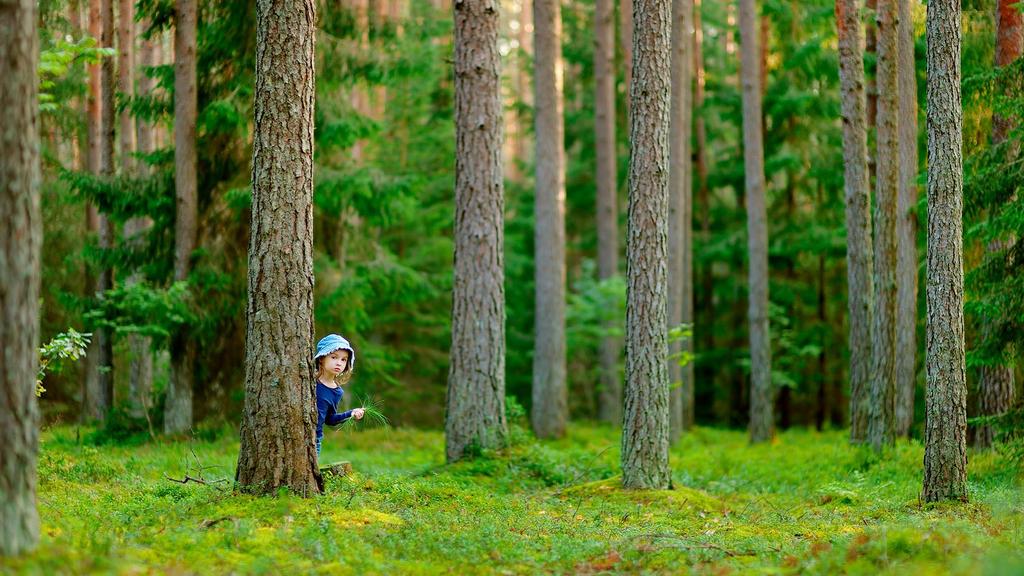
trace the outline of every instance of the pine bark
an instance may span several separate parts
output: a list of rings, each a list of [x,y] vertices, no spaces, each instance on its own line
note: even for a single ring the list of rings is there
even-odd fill
[[[774,434],[773,393],[771,381],[771,358],[768,313],[769,298],[768,285],[768,238],[763,146],[761,90],[760,83],[760,55],[755,0],[740,0],[739,20],[741,37],[741,64],[743,111],[745,190],[748,229],[749,295],[748,317],[750,333],[751,372],[750,417],[749,427],[751,442],[769,441]]]
[[[671,94],[669,143],[670,147],[669,177],[668,268],[668,321],[670,329],[684,323],[692,324],[692,232],[691,225],[692,185],[691,129],[692,121],[692,22],[693,6],[689,0],[672,0]],[[669,378],[670,386],[670,438],[674,442],[686,427],[686,414],[692,404],[692,366],[681,367],[676,358],[684,351],[692,351],[691,340],[670,342]]]
[[[917,91],[912,14],[912,0],[898,0],[898,7],[898,123],[899,177],[897,205],[897,314],[895,367],[896,379],[895,432],[896,436],[909,436],[914,419],[914,400],[916,384],[916,363],[917,341],[916,337],[918,284],[917,269],[918,259],[916,245],[918,226],[916,213],[917,195],[916,181],[918,160],[917,139]]]
[[[314,68],[315,6],[313,0],[272,1],[260,0],[256,4],[257,28],[252,217],[249,250],[249,274],[246,345],[246,392],[236,479],[243,490],[268,494],[283,486],[304,497],[322,492],[323,487],[315,447],[316,407],[312,357],[313,341],[313,167],[315,72]]]
[[[632,110],[630,114],[631,137],[627,255],[626,390],[621,455],[624,487],[668,489],[671,483],[668,453],[669,445],[669,411],[667,324],[668,193],[670,109],[671,6],[667,2],[656,0],[635,0],[633,18],[636,27],[633,48],[633,76],[630,91]]]
[[[618,220],[616,132],[615,17],[614,0],[596,0],[594,29],[595,37],[594,64],[595,72],[595,114],[597,214],[598,256],[598,277],[603,281],[618,275]],[[602,421],[618,425],[622,420],[622,380],[619,371],[619,360],[622,354],[622,343],[620,337],[605,335],[599,345],[600,367],[600,384],[598,399],[598,417]],[[607,335],[616,325],[613,320],[604,326]]]
[[[451,358],[448,382],[446,424],[446,456],[449,463],[462,458],[471,447],[496,447],[505,444],[507,429],[504,407],[505,387],[505,337],[503,209],[504,205],[501,154],[503,133],[500,91],[500,57],[498,49],[499,10],[497,0],[455,0],[453,4],[455,28],[455,118],[456,126],[455,239]]]
[[[36,506],[37,462],[39,435],[39,413],[35,390],[40,332],[39,304],[42,233],[39,192],[40,182],[40,157],[37,65],[39,56],[36,1],[31,0],[7,1],[0,12],[0,255],[0,349],[0,460],[0,556],[13,556],[33,549],[39,541],[40,524]]]
[[[535,57],[534,61],[536,158],[535,229],[535,335],[531,421],[534,432],[539,438],[556,438],[564,436],[568,420],[566,372],[565,303],[566,266],[565,261],[565,164],[563,113],[561,40],[561,12],[559,0],[537,0],[534,5]]]
[[[871,409],[868,425],[868,441],[877,452],[895,440],[896,379],[897,266],[897,204],[900,178],[899,125],[898,55],[897,51],[899,31],[896,0],[879,0],[877,14],[878,44],[877,84],[879,92],[877,122],[877,163],[874,241],[874,323],[872,329]]]
[[[1012,64],[1020,56],[1024,47],[1024,17],[1017,7],[1017,0],[999,0],[997,8],[997,19],[995,63],[998,68]],[[982,366],[980,371],[979,390],[979,411],[981,415],[995,415],[1004,413],[1013,405],[1015,394],[1014,374],[1012,367],[1004,365]],[[992,144],[997,145],[1005,142],[1008,134],[1014,125],[1014,120],[997,115],[993,116],[992,129]],[[975,447],[982,450],[990,447],[994,438],[994,432],[991,426],[981,426],[975,432]],[[1003,242],[992,242],[986,248],[991,252],[1007,248]],[[992,331],[992,322],[988,319],[984,319],[982,331]],[[1011,156],[1015,152],[1008,149],[1007,154]]]
[[[174,276],[176,282],[187,281],[191,267],[191,256],[196,247],[197,231],[197,157],[196,146],[197,90],[196,66],[197,0],[176,0],[174,41],[175,83],[174,113],[176,214],[175,237]],[[178,434],[188,431],[193,423],[193,383],[195,348],[185,328],[173,336],[171,347],[171,376],[166,397],[164,428],[166,434]]]
[[[967,500],[966,474],[967,464],[966,439],[966,380],[963,305],[963,271],[962,226],[963,189],[961,77],[961,9],[958,0],[931,0],[928,4],[926,24],[927,44],[927,162],[928,216],[926,368],[927,379],[923,499],[927,502],[949,499]]]
[[[873,288],[872,281],[873,256],[868,169],[865,81],[858,2],[854,0],[836,0],[835,6],[839,45],[844,162],[845,218],[847,233],[847,266],[849,321],[850,374],[850,442],[857,443],[866,442],[869,404]]]

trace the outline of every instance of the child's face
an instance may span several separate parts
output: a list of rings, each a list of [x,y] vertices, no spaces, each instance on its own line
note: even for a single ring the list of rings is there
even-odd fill
[[[339,375],[347,369],[349,360],[349,352],[346,350],[338,350],[324,357],[322,361],[322,368],[325,373],[335,376]]]

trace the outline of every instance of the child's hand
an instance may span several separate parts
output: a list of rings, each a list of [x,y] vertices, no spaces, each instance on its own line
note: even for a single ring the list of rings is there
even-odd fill
[[[352,416],[357,420],[359,420],[363,418],[364,414],[364,409],[362,408],[357,408],[352,410]]]

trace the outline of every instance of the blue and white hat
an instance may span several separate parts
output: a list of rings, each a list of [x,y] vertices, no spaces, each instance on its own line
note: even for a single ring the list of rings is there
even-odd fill
[[[354,367],[356,358],[354,350],[349,342],[344,338],[336,334],[329,334],[323,338],[318,342],[314,362],[319,358],[330,354],[339,350],[347,350],[350,354],[349,361],[346,367],[346,371],[351,371]]]

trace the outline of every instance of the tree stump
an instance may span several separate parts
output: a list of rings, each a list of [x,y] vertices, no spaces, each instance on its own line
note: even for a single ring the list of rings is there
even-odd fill
[[[353,468],[350,462],[345,461],[341,462],[338,462],[322,466],[320,466],[320,471],[323,476],[331,474],[341,477],[351,474],[353,470]]]

